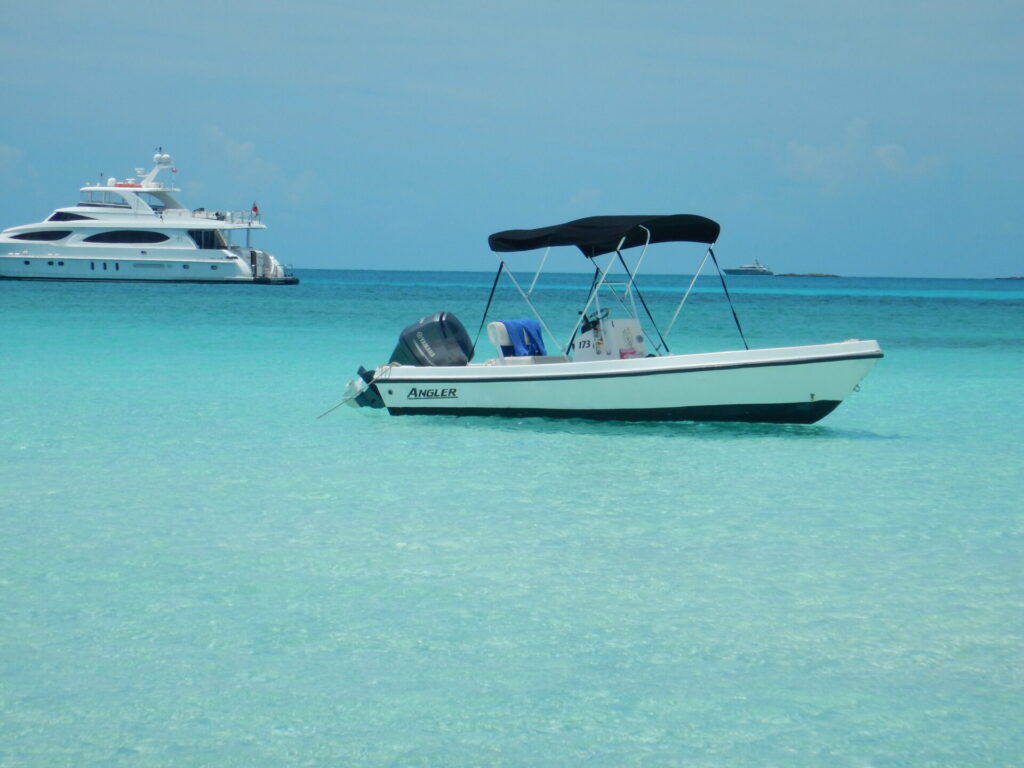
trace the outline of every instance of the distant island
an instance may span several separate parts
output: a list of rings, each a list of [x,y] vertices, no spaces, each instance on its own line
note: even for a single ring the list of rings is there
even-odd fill
[[[826,273],[776,273],[777,276],[790,277],[823,277],[834,278],[839,277],[839,275]]]
[[[1010,276],[1008,277],[998,277],[994,279],[1001,280],[1024,280],[1024,276]]]

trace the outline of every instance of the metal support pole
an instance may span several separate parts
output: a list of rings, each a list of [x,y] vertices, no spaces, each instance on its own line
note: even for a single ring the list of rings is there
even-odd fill
[[[703,269],[710,254],[706,252],[685,293],[675,311],[669,325],[666,330],[666,336],[670,334],[679,315],[683,306],[687,300],[694,286],[696,281]]]

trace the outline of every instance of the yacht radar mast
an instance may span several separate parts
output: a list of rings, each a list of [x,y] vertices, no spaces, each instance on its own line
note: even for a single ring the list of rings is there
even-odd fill
[[[142,186],[151,186],[160,170],[171,167],[172,163],[172,159],[170,155],[159,151],[153,155],[154,167],[142,178],[141,182]]]

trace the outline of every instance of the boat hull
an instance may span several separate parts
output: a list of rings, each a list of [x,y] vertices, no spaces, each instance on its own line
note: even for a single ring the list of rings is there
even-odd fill
[[[298,279],[290,275],[279,277],[253,277],[249,265],[239,258],[207,258],[185,257],[179,253],[147,256],[143,258],[124,252],[97,252],[87,256],[69,255],[63,252],[34,254],[26,251],[13,254],[0,254],[0,280],[39,280],[89,282],[142,282],[296,284]]]
[[[883,354],[875,341],[849,341],[825,345],[587,362],[555,361],[542,358],[513,358],[460,367],[381,366],[375,373],[373,384],[388,412],[396,415],[427,414],[530,416],[635,421],[725,421],[787,423],[814,423],[828,414],[848,396]]]
[[[568,418],[617,421],[703,421],[793,424],[810,424],[819,421],[840,405],[840,401],[820,401],[813,403],[759,404],[704,406],[687,406],[646,409],[571,409],[490,407],[454,409],[417,407],[411,408],[389,408],[389,413],[396,415],[443,415]]]

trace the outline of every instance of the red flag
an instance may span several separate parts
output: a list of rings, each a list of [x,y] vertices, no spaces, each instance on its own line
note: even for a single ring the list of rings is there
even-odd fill
[[[257,216],[261,215],[258,207],[256,203],[254,202],[251,210],[252,210],[253,215]]]

